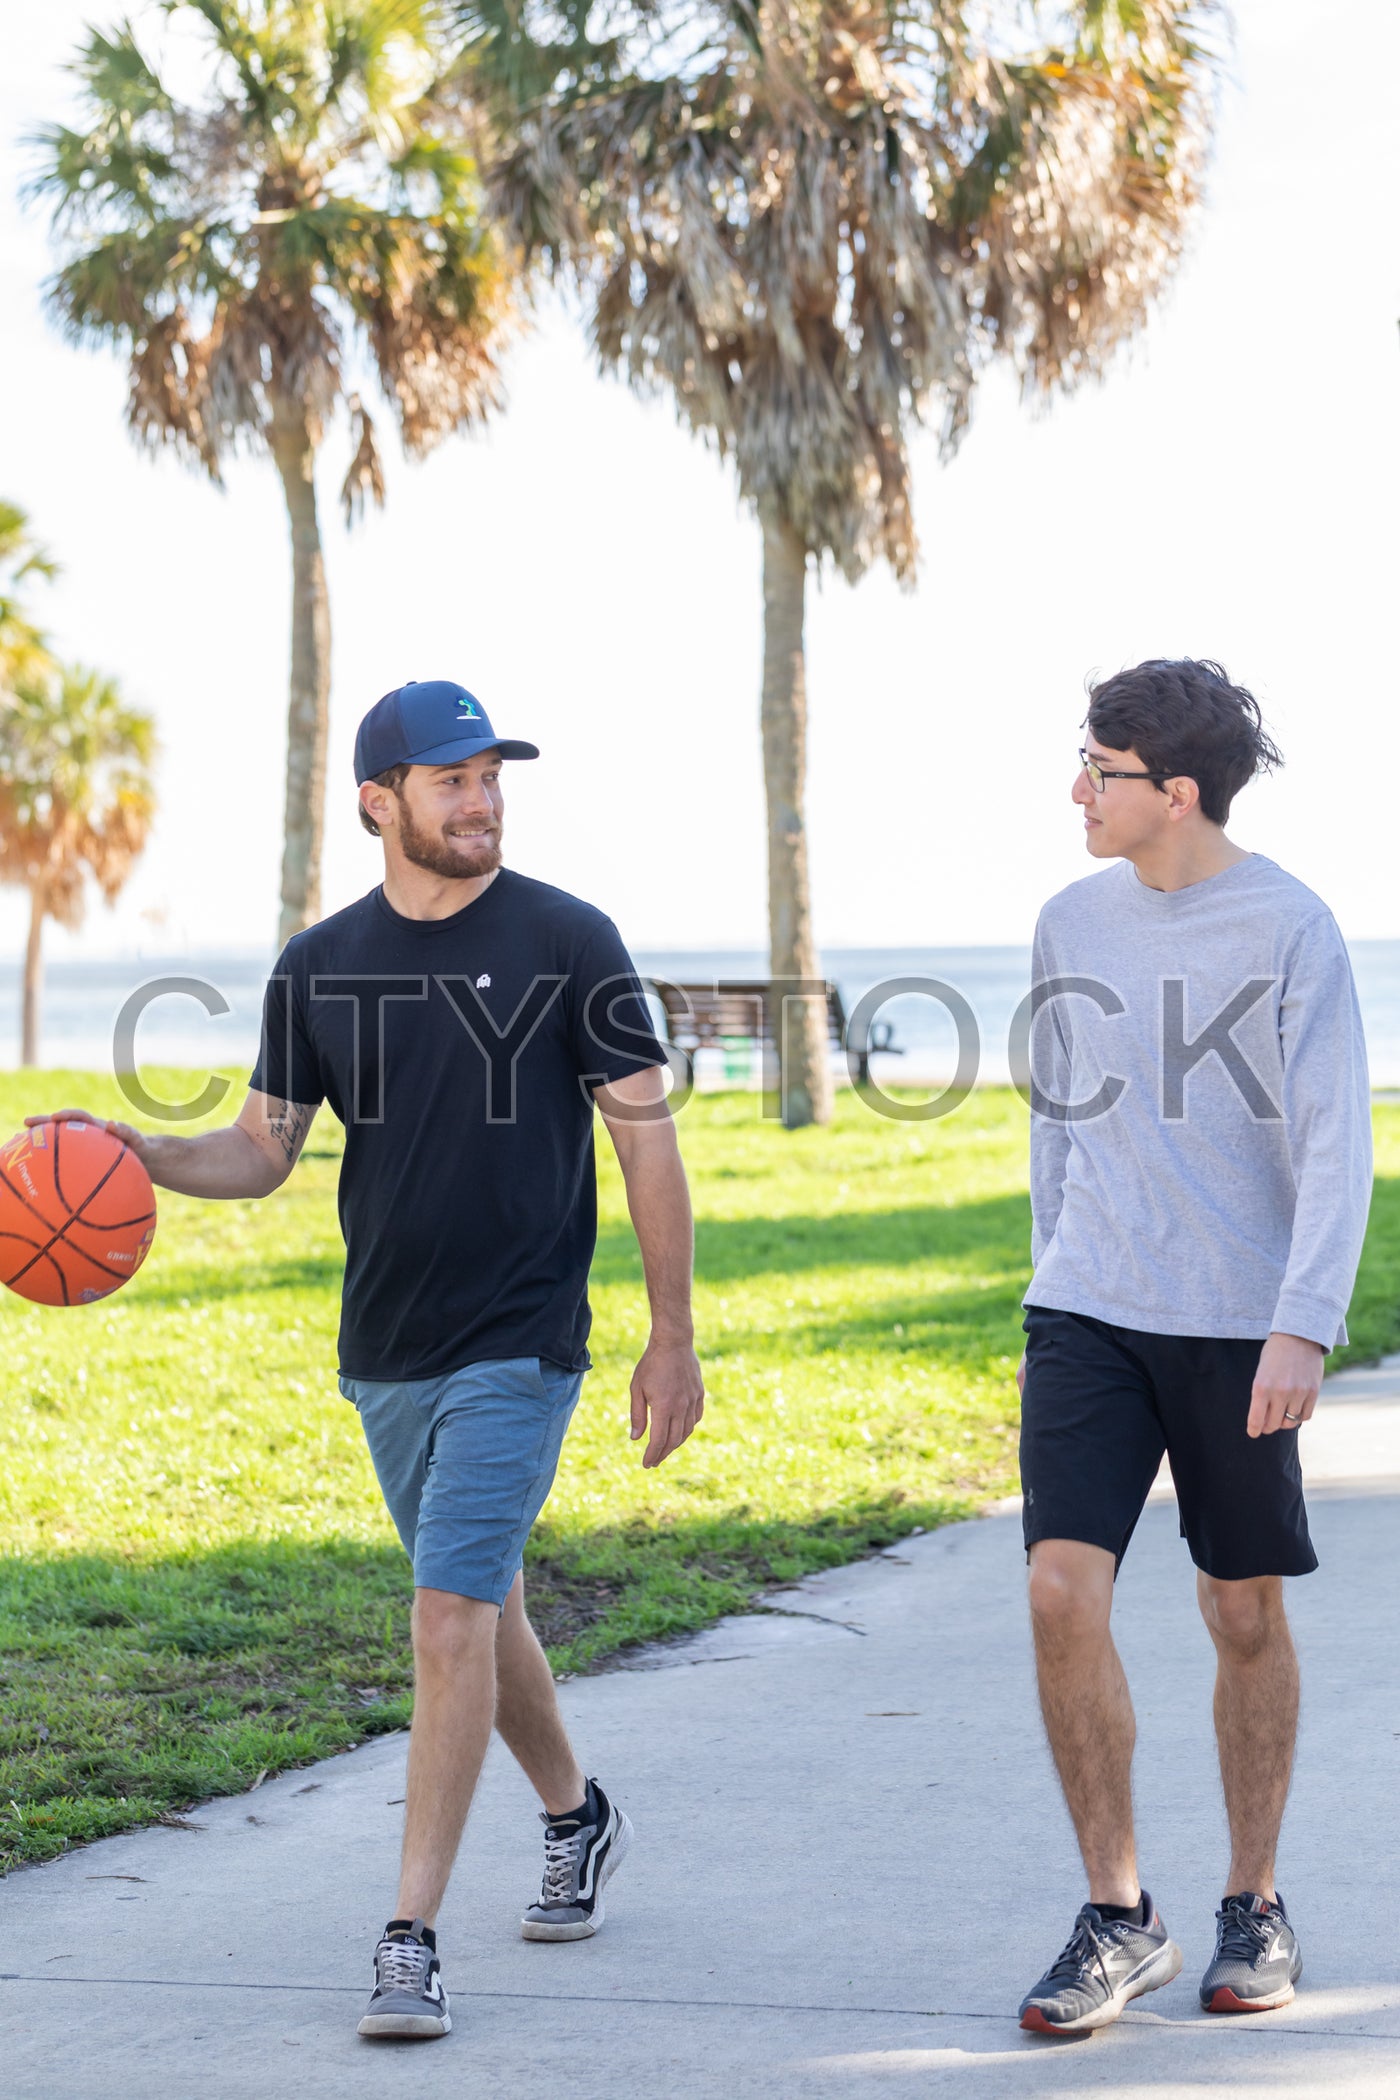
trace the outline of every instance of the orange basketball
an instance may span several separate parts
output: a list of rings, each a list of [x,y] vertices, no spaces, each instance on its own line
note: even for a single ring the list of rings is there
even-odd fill
[[[16,1135],[0,1148],[0,1281],[27,1299],[51,1306],[75,1306],[105,1298],[130,1279],[145,1257],[154,1237],[156,1216],[153,1187],[144,1167],[126,1145],[98,1125],[80,1122],[48,1122]]]

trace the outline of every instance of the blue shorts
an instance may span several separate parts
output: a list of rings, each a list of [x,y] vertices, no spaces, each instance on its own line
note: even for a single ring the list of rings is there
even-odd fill
[[[563,1440],[585,1375],[541,1358],[481,1361],[435,1378],[394,1382],[339,1378],[341,1392],[357,1407],[385,1502],[413,1563],[415,1586],[438,1589],[501,1606],[521,1566],[524,1545],[554,1481]]]

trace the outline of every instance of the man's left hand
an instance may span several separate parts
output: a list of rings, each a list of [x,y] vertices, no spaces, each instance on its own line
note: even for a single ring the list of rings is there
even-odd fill
[[[643,1468],[656,1468],[691,1435],[705,1412],[703,1379],[695,1351],[689,1343],[669,1343],[651,1339],[631,1380],[631,1437],[634,1442],[645,1434],[650,1420],[650,1435],[643,1458]]]
[[[1319,1343],[1297,1336],[1276,1332],[1269,1335],[1263,1347],[1252,1390],[1252,1399],[1246,1431],[1251,1438],[1280,1431],[1294,1431],[1312,1416],[1319,1395],[1325,1351]]]

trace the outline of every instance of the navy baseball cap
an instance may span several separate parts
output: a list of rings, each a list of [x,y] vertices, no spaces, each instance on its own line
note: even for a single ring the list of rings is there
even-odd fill
[[[412,681],[382,697],[362,719],[357,733],[354,758],[357,785],[399,764],[438,766],[464,760],[494,747],[507,759],[536,759],[540,754],[534,743],[498,737],[479,701],[463,687],[448,680]]]

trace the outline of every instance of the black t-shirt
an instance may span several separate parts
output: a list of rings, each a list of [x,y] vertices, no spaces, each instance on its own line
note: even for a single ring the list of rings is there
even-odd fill
[[[266,991],[262,1047],[249,1086],[276,1099],[329,1104],[347,1131],[338,1206],[347,1247],[339,1364],[347,1377],[387,1380],[431,1377],[479,1360],[531,1355],[582,1369],[590,1320],[586,1284],[597,1233],[592,1086],[665,1062],[632,964],[614,924],[600,911],[548,885],[504,869],[475,901],[445,920],[404,919],[377,890],[289,941]]]

